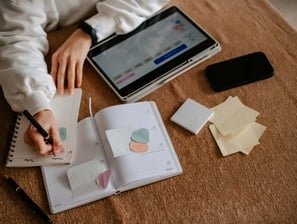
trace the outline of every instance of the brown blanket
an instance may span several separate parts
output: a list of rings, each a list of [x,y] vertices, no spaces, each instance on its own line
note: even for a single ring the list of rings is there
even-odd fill
[[[184,171],[182,175],[107,198],[87,205],[54,215],[50,214],[40,169],[36,168],[5,168],[6,150],[6,141],[10,124],[13,119],[13,114],[1,93],[0,100],[1,109],[0,113],[1,137],[0,149],[1,157],[1,171],[12,176],[39,205],[48,213],[55,223],[257,223],[297,223],[297,63],[297,34],[266,0],[210,0],[173,0],[171,4],[176,4],[181,8],[221,43],[222,51],[214,57],[186,72],[179,77],[142,99],[156,101]],[[226,157],[222,156],[208,128],[208,124],[195,136],[168,120],[177,109],[187,98],[191,98],[208,107],[212,107],[224,101],[229,96],[238,96],[244,104],[260,112],[257,121],[268,127],[260,140],[261,144],[256,146],[248,157],[239,153]],[[275,74],[272,78],[218,93],[213,91],[206,80],[204,70],[207,65],[214,62],[249,53],[256,51],[264,51],[275,69]],[[114,94],[88,63],[85,63],[84,72],[83,95],[79,119],[88,116],[88,98],[92,96],[94,112],[107,106],[121,103]],[[0,187],[0,223],[40,223],[30,209],[1,178]],[[53,33],[49,35],[52,50],[56,49],[73,30],[73,26]]]

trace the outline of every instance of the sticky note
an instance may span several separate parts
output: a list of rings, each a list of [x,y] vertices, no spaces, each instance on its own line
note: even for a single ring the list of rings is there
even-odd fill
[[[263,125],[255,122],[253,123],[252,124],[252,128],[254,133],[258,140],[259,139],[260,139],[262,135],[266,129],[266,126]],[[253,147],[250,148],[242,149],[241,152],[247,155],[250,153],[253,148]]]
[[[210,120],[215,126],[220,133],[224,136],[232,134],[235,135],[239,133],[251,123],[257,120],[255,119],[260,113],[242,104],[238,97],[229,97],[226,101],[218,105],[212,109],[214,113]]]
[[[131,127],[126,127],[128,128],[110,129],[105,131],[106,135],[113,153],[113,156],[116,157],[122,156],[127,154],[131,153],[129,146],[131,139],[131,135],[132,133],[135,129]]]
[[[149,130],[145,128],[141,128],[141,129],[136,130],[132,132],[131,137],[132,140],[140,143],[148,143],[149,141]]]
[[[255,145],[259,144],[259,139],[264,131],[266,127],[262,125],[255,122],[250,123],[247,127],[237,134],[233,135],[223,136],[216,128],[213,124],[209,126],[209,128],[221,152],[223,156],[227,156],[237,152],[241,152],[245,154],[248,154],[252,149]]]
[[[61,140],[61,141],[65,141],[67,137],[67,129],[64,127],[62,127],[58,129]]]
[[[98,191],[98,187],[96,183],[96,179],[105,167],[103,169],[103,164],[100,164],[98,160],[92,160],[85,163],[72,167],[68,169],[67,174],[68,180],[72,191],[73,197],[78,197],[85,194],[96,191]]]
[[[135,152],[144,152],[148,151],[148,145],[145,143],[138,142],[132,141],[131,141],[129,145],[130,149]]]
[[[109,169],[107,169],[107,170],[99,174],[97,178],[96,177],[96,182],[99,187],[103,189],[107,188],[110,178],[111,174],[111,170]]]
[[[197,134],[206,123],[212,115],[213,114],[212,110],[211,110],[197,102],[191,99],[187,99],[171,118],[171,120],[187,130],[194,134]]]

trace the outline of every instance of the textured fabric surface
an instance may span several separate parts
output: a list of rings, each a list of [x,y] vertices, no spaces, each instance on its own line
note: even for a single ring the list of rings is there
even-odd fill
[[[5,168],[6,150],[6,141],[10,124],[13,119],[13,114],[1,93],[0,102],[1,107],[0,114],[1,136],[0,148],[1,158],[1,171],[12,176],[39,205],[48,213],[55,223],[257,223],[297,223],[297,90],[297,34],[267,1],[249,0],[212,1],[204,0],[174,0],[170,2],[179,6],[222,44],[222,51],[210,59],[186,72],[141,100],[154,100],[158,106],[184,171],[182,175],[139,188],[61,213],[54,215],[50,214],[41,174],[40,168]],[[267,128],[260,140],[261,144],[255,147],[250,155],[237,154],[226,157],[222,156],[208,128],[209,122],[196,136],[171,122],[170,118],[178,108],[189,97],[208,107],[212,107],[224,101],[229,96],[238,96],[243,103],[261,113],[256,120]],[[275,69],[275,74],[272,78],[218,93],[214,92],[209,85],[203,70],[209,64],[255,51],[264,51]],[[80,111],[79,119],[88,116],[88,99],[91,95],[93,102],[93,113],[107,106],[121,103],[115,95],[86,61],[84,71],[83,96]],[[0,223],[40,223],[21,199],[7,185],[1,178],[0,187]],[[56,49],[75,27],[71,27],[49,34],[52,50]]]

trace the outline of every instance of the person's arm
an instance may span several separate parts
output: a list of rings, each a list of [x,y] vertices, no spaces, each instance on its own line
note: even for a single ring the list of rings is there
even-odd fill
[[[27,109],[31,114],[35,115],[40,124],[46,128],[55,137],[54,142],[54,147],[49,146],[44,148],[42,144],[42,138],[36,138],[31,133],[27,133],[27,142],[34,146],[40,154],[44,154],[49,151],[56,150],[60,147],[60,142],[54,116],[51,111],[50,102],[55,93],[56,88],[52,78],[48,73],[46,64],[44,60],[44,56],[48,50],[48,43],[46,34],[43,29],[43,26],[46,22],[46,17],[44,11],[43,1],[35,0],[37,1],[19,1],[16,3],[12,1],[0,1],[0,83],[5,97],[12,109],[17,112],[21,112]]]
[[[43,9],[42,1],[20,1],[14,4],[12,1],[1,1],[0,6],[0,82],[6,98],[8,102],[14,111],[20,112],[26,109],[33,114],[43,109],[50,109],[50,99],[55,95],[55,86],[51,76],[48,73],[44,57],[48,50],[48,45],[47,36],[42,26],[46,19]]]
[[[130,32],[142,23],[146,19],[161,9],[169,0],[104,0],[106,1],[101,1],[96,5],[98,13],[86,20],[80,25],[78,30],[73,33],[57,51],[53,54],[52,61],[51,74],[55,81],[57,88],[59,94],[63,93],[66,77],[68,81],[67,85],[69,92],[72,92],[74,87],[79,87],[82,82],[82,74],[83,64],[91,44],[100,41],[114,33],[119,34]],[[83,32],[88,36],[83,36]]]
[[[120,34],[128,33],[134,29],[138,26],[149,17],[153,14],[160,10],[169,0],[152,0],[148,1],[144,0],[124,0],[118,1],[112,0],[100,1],[96,6],[99,13],[84,21],[89,25],[96,31],[98,41],[99,41],[107,37],[113,33]]]

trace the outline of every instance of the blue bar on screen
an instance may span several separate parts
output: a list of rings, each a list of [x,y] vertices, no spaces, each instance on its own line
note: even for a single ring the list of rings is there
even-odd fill
[[[179,46],[174,49],[173,49],[165,54],[154,60],[154,63],[158,65],[159,64],[170,58],[183,50],[187,48],[187,45],[185,44],[183,44]]]

